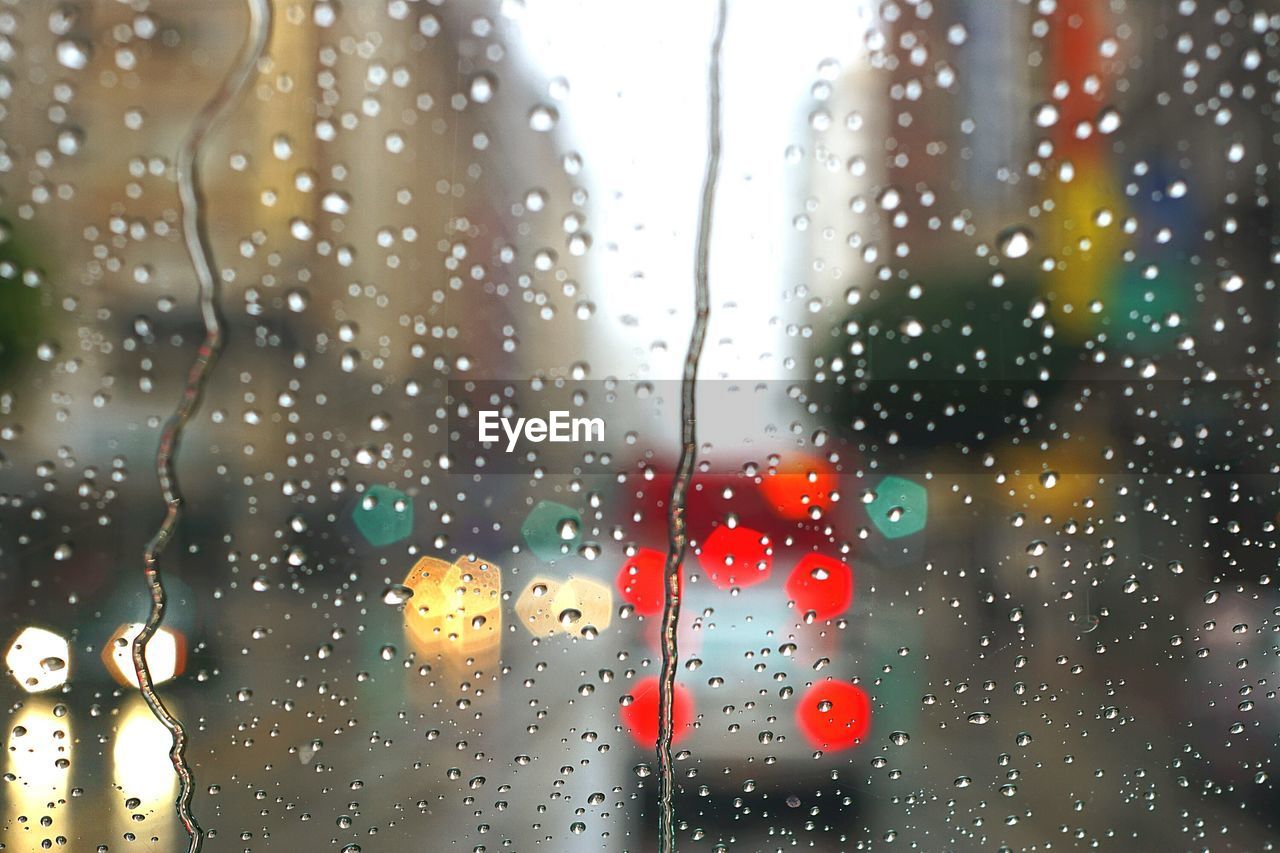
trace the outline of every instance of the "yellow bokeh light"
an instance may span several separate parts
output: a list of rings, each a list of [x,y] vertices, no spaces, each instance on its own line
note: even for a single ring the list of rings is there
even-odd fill
[[[185,671],[186,643],[181,634],[163,626],[153,636],[147,646],[146,659],[153,683],[157,685],[166,682]],[[102,650],[102,660],[112,677],[122,685],[137,688],[139,684],[132,657],[132,644],[144,626],[138,623],[128,623],[118,627]]]
[[[160,808],[167,809],[175,793],[176,779],[169,755],[172,742],[172,735],[154,716],[141,699],[133,699],[122,713],[116,728],[112,750],[113,772],[114,781],[126,798],[133,797],[141,801],[139,806],[131,811],[145,813]]]
[[[403,584],[414,592],[404,611],[405,624],[410,636],[422,650],[454,658],[469,656],[499,646],[501,633],[501,569],[491,562],[475,558],[463,558],[453,564],[433,557],[423,557],[411,569]]]
[[[72,743],[69,727],[69,717],[64,706],[54,706],[46,700],[33,700],[14,716],[8,739],[8,772],[15,777],[14,784],[6,787],[11,791],[16,791],[24,803],[41,805],[61,798],[66,792],[69,778]]]
[[[5,657],[6,665],[16,681],[26,691],[31,693],[42,692],[60,687],[68,681],[70,651],[68,641],[59,634],[43,628],[29,626],[21,631],[11,643]]]
[[[570,634],[580,634],[589,627],[598,631],[606,629],[611,622],[613,611],[613,595],[611,587],[607,584],[589,577],[572,576],[562,586],[555,598],[555,606],[557,610],[557,621],[563,631]],[[577,619],[571,614],[574,610],[581,614]]]
[[[1007,490],[1000,492],[1004,499],[1021,510],[1030,500],[1033,507],[1050,513],[1066,513],[1092,495],[1105,496],[1098,472],[1106,463],[1102,446],[1096,442],[1072,441],[1055,448],[1053,459],[1055,470],[1049,471],[1039,450],[1016,446],[1010,447],[996,452],[999,464],[1006,472]]]
[[[15,849],[47,849],[56,837],[72,835],[71,811],[66,810],[74,742],[69,725],[70,715],[66,707],[42,698],[33,697],[25,702],[13,715],[6,745],[7,761],[7,782],[4,786],[4,826],[12,837],[4,839]]]
[[[577,637],[588,630],[601,631],[608,627],[612,619],[613,607],[612,589],[606,584],[591,578],[574,575],[561,582],[544,576],[538,576],[528,583],[517,600],[515,610],[520,623],[535,636],[548,636],[558,632]]]
[[[535,636],[548,636],[556,630],[554,607],[554,600],[561,587],[561,582],[542,576],[536,576],[525,587],[516,601],[515,612],[520,623]]]

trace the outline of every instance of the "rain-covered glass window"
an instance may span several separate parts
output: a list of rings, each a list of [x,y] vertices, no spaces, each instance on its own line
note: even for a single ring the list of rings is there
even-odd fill
[[[1274,377],[1280,369],[1280,5],[1262,0],[0,0],[0,739],[0,849],[8,851],[415,851],[1274,850],[1277,839],[1280,446]]]

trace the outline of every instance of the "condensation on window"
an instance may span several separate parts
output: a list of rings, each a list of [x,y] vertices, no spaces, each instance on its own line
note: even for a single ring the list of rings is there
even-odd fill
[[[653,2],[556,0],[0,0],[0,651],[4,655],[0,850],[467,850],[1274,850],[1276,842],[1277,473],[1277,229],[1280,8],[1241,0],[854,0]]]

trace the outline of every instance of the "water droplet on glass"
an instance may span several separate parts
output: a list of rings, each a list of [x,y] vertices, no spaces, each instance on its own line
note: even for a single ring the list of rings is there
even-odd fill
[[[1033,235],[1029,229],[1019,226],[1015,226],[1002,231],[997,238],[998,249],[1004,258],[1015,259],[1024,257],[1031,251],[1033,243]]]
[[[538,132],[548,132],[554,129],[559,119],[559,114],[557,109],[548,105],[543,104],[534,107],[529,114],[529,127]]]

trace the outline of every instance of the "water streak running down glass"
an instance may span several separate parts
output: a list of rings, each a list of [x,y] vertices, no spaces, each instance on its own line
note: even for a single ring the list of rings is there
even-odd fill
[[[1271,850],[1276,846],[1277,406],[1277,103],[1280,15],[1265,4],[1111,0],[807,0],[803,3],[544,0],[0,0],[0,654],[4,655],[0,843],[6,850],[614,850]]]
[[[182,722],[174,716],[157,693],[148,662],[148,647],[163,625],[168,602],[159,561],[181,518],[182,499],[177,485],[174,460],[186,424],[196,411],[223,344],[223,327],[214,259],[207,235],[207,214],[199,177],[199,162],[205,137],[245,87],[263,55],[271,33],[271,0],[249,0],[249,27],[243,55],[214,98],[201,111],[179,155],[177,166],[183,232],[198,284],[200,308],[206,331],[180,400],[162,432],[156,458],[157,476],[167,509],[162,523],[145,548],[144,567],[151,600],[148,618],[131,642],[131,659],[144,702],[173,738],[169,756],[178,778],[177,814],[189,838],[189,850],[196,853],[201,849],[204,834],[191,809],[195,781],[186,756],[188,733]]]
[[[695,269],[695,314],[686,356],[680,390],[681,447],[668,503],[668,542],[664,573],[664,597],[662,619],[662,668],[659,683],[659,722],[657,748],[659,767],[659,806],[658,825],[660,849],[673,852],[676,842],[676,829],[674,821],[674,770],[671,752],[678,657],[678,635],[681,587],[681,565],[687,546],[686,503],[697,455],[696,399],[698,368],[706,338],[710,307],[709,262],[716,188],[719,171],[721,132],[720,56],[725,30],[726,2],[720,0],[709,60],[708,133],[708,154],[699,215]]]

